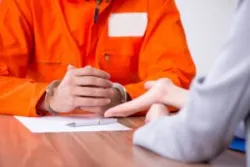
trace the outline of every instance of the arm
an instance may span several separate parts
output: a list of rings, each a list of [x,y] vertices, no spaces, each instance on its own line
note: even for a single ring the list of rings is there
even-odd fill
[[[250,43],[250,31],[249,33],[250,23],[249,19],[250,13],[250,1],[245,0],[241,0],[238,7],[230,37],[226,45],[222,51],[221,55],[205,80],[198,78],[194,81],[191,87],[189,101],[186,107],[182,109],[179,114],[169,117],[162,117],[157,120],[150,123],[136,131],[134,138],[134,143],[147,148],[163,156],[182,161],[189,162],[198,162],[210,160],[222,152],[228,145],[238,124],[246,116],[250,109],[250,49],[247,45]]]
[[[180,19],[179,13],[173,0],[166,0],[168,1],[160,0],[155,1],[151,0],[148,0],[148,16],[149,21],[146,33],[145,34],[144,41],[141,48],[138,65],[139,75],[141,82],[133,84],[127,85],[125,87],[132,99],[133,99],[141,95],[145,92],[144,85],[145,81],[152,80],[156,80],[160,78],[168,78],[173,81],[174,84],[181,87],[188,88],[191,80],[195,74],[195,67],[189,52],[183,29]]]
[[[0,114],[19,115],[30,116],[34,116],[38,115],[36,108],[36,106],[39,100],[44,93],[47,87],[47,83],[36,83],[29,79],[25,79],[27,72],[28,68],[28,64],[33,47],[33,38],[32,29],[31,14],[26,1],[3,0],[0,4],[0,62]]]

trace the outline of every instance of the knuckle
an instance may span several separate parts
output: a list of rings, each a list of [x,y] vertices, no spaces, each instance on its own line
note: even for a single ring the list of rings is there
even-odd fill
[[[90,66],[88,66],[83,69],[86,73],[92,73],[93,72],[93,68]]]

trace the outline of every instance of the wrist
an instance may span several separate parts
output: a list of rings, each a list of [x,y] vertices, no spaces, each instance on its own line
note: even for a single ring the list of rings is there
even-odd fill
[[[40,99],[38,103],[36,109],[37,107],[37,115],[42,115],[46,114],[47,110],[45,103],[45,92],[44,94]]]
[[[180,91],[180,98],[181,96],[179,104],[180,108],[183,108],[185,105],[186,107],[186,105],[188,102],[189,91],[185,89],[180,88],[178,89],[182,89]]]
[[[171,90],[173,91],[167,96],[169,96],[168,98],[172,99],[168,101],[170,101],[170,105],[171,104],[175,107],[179,108],[179,109],[183,108],[186,104],[188,99],[188,90],[182,88],[177,86],[173,86]]]
[[[124,88],[121,84],[117,83],[113,83],[113,88],[117,90],[119,92],[120,96],[120,103],[124,103],[128,101],[127,90],[126,92],[125,86]]]
[[[59,110],[56,104],[55,94],[57,89],[58,88],[55,88],[51,90],[52,92],[50,96],[48,98],[48,103],[49,109],[47,110],[54,110],[52,111],[56,113],[59,112]]]
[[[55,115],[57,114],[57,111],[55,109],[55,101],[54,96],[56,88],[58,87],[61,81],[59,80],[55,80],[57,81],[53,81],[48,87],[46,91],[44,102],[44,107],[46,108],[46,112],[47,110],[50,114]]]

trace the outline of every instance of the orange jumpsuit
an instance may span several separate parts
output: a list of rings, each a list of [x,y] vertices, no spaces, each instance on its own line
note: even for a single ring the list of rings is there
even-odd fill
[[[88,64],[96,68],[101,69],[111,74],[111,80],[123,84],[132,98],[134,98],[144,93],[144,82],[148,80],[155,80],[159,78],[166,77],[172,80],[176,85],[187,88],[195,74],[195,67],[188,48],[180,18],[179,13],[173,0],[103,0],[100,9],[96,24],[94,21],[94,13],[96,6],[95,0],[2,0],[0,3],[0,113],[14,115],[37,116],[36,106],[39,100],[44,93],[49,83],[54,80],[63,78],[68,64],[71,64],[77,67],[82,67]],[[130,19],[124,19],[126,26],[135,25],[131,32],[122,33],[127,30],[120,26],[118,22],[125,18],[123,14],[130,17],[125,17]],[[146,22],[146,28],[142,35],[133,33],[137,29],[143,32],[143,25],[140,29],[140,21]],[[146,18],[140,20],[137,14],[145,14]],[[111,22],[111,18],[114,14],[118,17]],[[113,32],[114,35],[109,35],[111,30],[117,32]]]

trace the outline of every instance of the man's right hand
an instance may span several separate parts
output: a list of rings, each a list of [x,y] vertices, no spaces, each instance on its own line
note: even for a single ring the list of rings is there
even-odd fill
[[[111,101],[108,96],[112,90],[112,83],[113,82],[109,81],[110,75],[103,71],[93,68],[89,66],[82,68],[75,68],[69,64],[68,69],[66,74],[58,87],[54,91],[54,95],[50,99],[49,104],[51,108],[55,111],[59,113],[63,113],[70,112],[76,108],[93,107],[103,106],[108,105]]]

